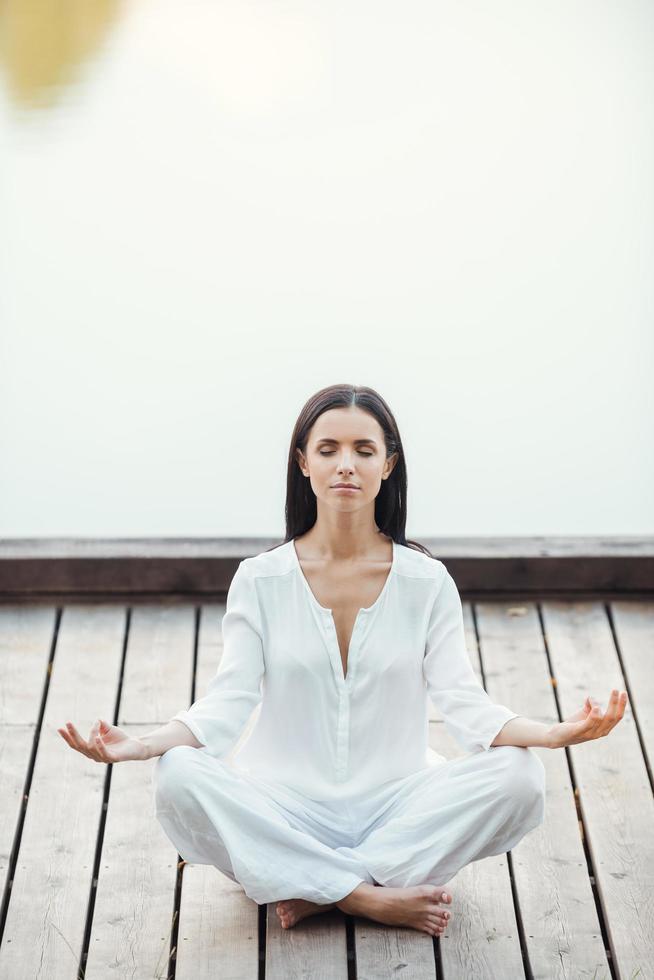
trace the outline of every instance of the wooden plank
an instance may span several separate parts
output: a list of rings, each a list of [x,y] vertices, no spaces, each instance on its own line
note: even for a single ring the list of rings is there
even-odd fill
[[[119,712],[119,725],[132,723],[149,724],[154,727],[168,722],[172,716],[190,703],[192,686],[195,633],[195,608],[192,604],[168,605],[163,601],[133,609],[131,615],[128,649],[125,665]]]
[[[625,980],[648,975],[654,954],[654,854],[648,844],[654,822],[654,802],[630,706],[622,720],[607,737],[573,745],[569,749],[599,896],[604,913],[616,976]],[[605,709],[611,688],[624,689],[624,683],[606,611],[600,603],[563,603],[545,602],[542,608],[548,645],[557,683],[557,690],[563,717],[567,717],[580,708],[586,695],[596,697]]]
[[[315,980],[348,980],[348,970],[345,916],[339,909],[333,909],[315,916],[305,918],[289,929],[283,929],[276,914],[274,904],[267,904],[267,918],[265,972],[266,980],[290,980],[304,978]]]
[[[259,952],[258,922],[259,906],[248,898],[240,885],[210,866],[186,863],[184,867],[176,965],[176,980],[213,980],[218,977],[222,980],[255,980],[258,974]]]
[[[367,919],[355,917],[356,980],[395,980],[399,975],[404,980],[435,980],[434,938],[423,932],[407,928],[395,928]]]
[[[47,672],[56,618],[56,610],[50,606],[31,607],[6,607],[0,608],[0,725],[32,725],[34,730],[37,724]]]
[[[33,608],[8,606],[0,609],[0,771],[2,775],[0,797],[0,894],[4,894],[7,887],[12,853],[16,840],[25,792],[29,792],[29,764],[38,723],[56,619],[56,610],[50,607]]]
[[[532,747],[546,768],[547,801],[544,823],[527,834],[511,851],[514,878],[532,977],[537,980],[563,980],[572,977],[609,977],[610,973],[579,831],[573,788],[564,751]],[[476,612],[487,691],[493,699],[530,718],[550,725],[559,720],[537,608],[534,604],[497,603],[477,604]]]
[[[628,689],[632,713],[637,719],[646,760],[650,773],[654,770],[654,602],[637,602],[625,600],[611,602],[610,607]]]
[[[224,600],[213,603],[203,603],[201,607],[199,630],[198,653],[195,681],[195,699],[206,694],[208,685],[218,669],[223,654],[222,620],[226,609]]]
[[[111,792],[108,804],[85,975],[86,980],[101,980],[111,975],[159,978],[168,977],[178,854],[154,817],[151,784],[155,759],[141,763],[123,763],[112,766]],[[136,737],[152,726],[123,725],[123,729]]]
[[[111,766],[111,784],[86,969],[86,980],[101,980],[111,974],[164,978],[168,976],[170,944],[178,854],[155,818],[152,779],[157,758],[141,763],[122,763]],[[180,691],[190,691],[195,637],[195,610],[193,606],[171,608],[156,605],[132,611],[121,695],[118,725],[126,731],[138,736],[167,721],[183,704],[179,703]],[[173,696],[178,700],[171,711]]]
[[[282,543],[282,538],[160,539],[6,539],[0,542],[0,596],[17,596],[105,594],[211,594],[225,593],[240,560]],[[622,537],[554,538],[442,538],[424,537],[421,542],[450,569],[461,591],[471,596],[486,596],[498,591],[514,594],[610,593],[651,595],[654,590],[654,537]]]
[[[31,789],[0,954],[0,976],[58,980],[75,976],[81,957],[88,902],[91,889],[98,830],[102,809],[106,768],[70,749],[56,730],[70,718],[86,736],[98,714],[112,718],[118,685],[126,614],[122,608],[99,606],[63,610],[47,701],[40,734]]]
[[[444,935],[438,939],[444,980],[457,980],[464,975],[467,980],[511,977],[516,980],[524,975],[518,930],[516,921],[506,856],[501,854],[478,860],[467,865],[445,886],[451,890],[453,901],[449,907],[452,915]],[[447,759],[462,758],[466,753],[446,731],[443,724],[430,722],[430,746]],[[466,643],[476,675],[482,681],[479,652],[470,603],[464,602],[463,609]]]

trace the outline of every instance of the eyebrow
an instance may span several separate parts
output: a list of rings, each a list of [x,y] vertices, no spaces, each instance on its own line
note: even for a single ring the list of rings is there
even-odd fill
[[[354,440],[354,444],[369,444],[376,445],[375,439],[369,438],[367,439],[358,439]],[[338,440],[323,437],[317,441],[317,445],[324,443],[329,443],[338,444]]]

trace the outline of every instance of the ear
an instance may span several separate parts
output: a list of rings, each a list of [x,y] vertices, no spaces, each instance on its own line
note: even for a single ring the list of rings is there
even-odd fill
[[[304,476],[308,476],[308,468],[303,454],[300,449],[296,449],[295,453],[295,457],[299,467]]]
[[[399,458],[399,453],[396,452],[386,459],[383,475],[382,479],[386,479],[390,474],[394,468]]]

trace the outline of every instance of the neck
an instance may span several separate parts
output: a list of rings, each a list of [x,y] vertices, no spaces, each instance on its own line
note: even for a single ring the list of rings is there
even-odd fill
[[[351,519],[357,515],[337,514],[325,519],[319,514],[315,524],[301,539],[306,547],[307,557],[324,560],[344,561],[345,562],[378,555],[387,551],[390,540],[377,526],[375,522],[370,520],[356,522]]]

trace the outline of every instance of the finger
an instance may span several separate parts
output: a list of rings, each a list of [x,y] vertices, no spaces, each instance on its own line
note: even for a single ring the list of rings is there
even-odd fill
[[[108,763],[112,761],[109,757],[106,746],[105,746],[102,738],[99,734],[95,736],[94,743],[99,756],[101,761]]]
[[[68,722],[67,724],[67,728],[76,748],[85,754],[88,754],[90,746],[82,737],[72,723]]]
[[[621,704],[621,695],[619,689],[614,689],[612,692],[609,707],[609,715],[613,726],[619,720]]]
[[[89,754],[86,750],[78,745],[68,729],[61,729],[59,730],[62,735],[70,747],[84,755],[88,756]]]
[[[66,728],[71,739],[76,747],[80,747],[86,744],[80,735],[76,728],[72,722],[66,722]]]
[[[581,712],[581,718],[587,718],[592,710],[593,705],[590,698],[591,697],[587,697],[582,707]]]
[[[98,718],[91,731],[90,739],[89,739],[92,744],[95,744],[95,737],[98,735],[104,735],[101,719]]]
[[[617,689],[614,689],[611,694],[609,709],[607,713],[613,725],[618,721],[621,715],[620,713],[623,706],[623,700],[621,692]]]
[[[579,723],[583,734],[590,737],[595,737],[599,730],[602,722],[602,716],[601,709],[598,704],[594,704],[592,709],[586,719]]]
[[[60,728],[56,730],[58,731],[58,732],[62,737],[66,743],[72,747],[72,743],[65,729]]]
[[[67,735],[70,742],[74,747],[79,749],[78,740],[74,726],[71,722],[66,722],[65,726],[65,730]]]
[[[607,708],[603,718],[603,728],[612,727],[616,714],[616,706],[617,690],[614,689],[609,696]]]
[[[627,696],[625,691],[620,692],[616,689],[612,694],[612,701],[610,717],[611,724],[609,730],[614,727],[621,719],[623,717],[626,705]]]

